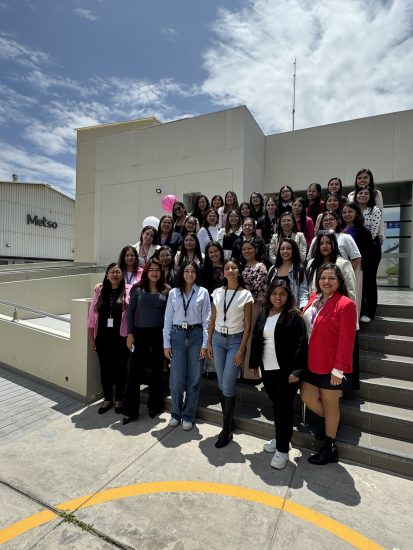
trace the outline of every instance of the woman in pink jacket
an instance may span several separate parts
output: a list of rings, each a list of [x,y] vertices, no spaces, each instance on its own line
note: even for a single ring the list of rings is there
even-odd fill
[[[349,385],[349,380],[352,369],[352,360],[357,318],[356,304],[347,295],[346,283],[339,267],[335,264],[327,263],[319,268],[316,278],[316,290],[311,297],[304,311],[304,315],[309,335],[308,370],[304,375],[301,390],[301,398],[307,406],[319,416],[324,417],[325,428],[316,435],[317,439],[324,440],[324,445],[320,452],[308,458],[310,463],[320,465],[338,461],[337,449],[335,443],[340,417],[339,400],[342,394],[341,390]]]
[[[114,262],[108,266],[102,285],[98,285],[95,289],[93,300],[89,310],[88,325],[88,338],[91,349],[97,352],[99,359],[104,400],[101,406],[98,410],[98,414],[103,414],[111,409],[115,399],[115,412],[120,414],[127,375],[127,364],[129,352],[126,344],[127,330],[126,312],[129,299],[129,293],[125,288],[125,283],[120,265]],[[113,391],[115,386],[115,395]]]

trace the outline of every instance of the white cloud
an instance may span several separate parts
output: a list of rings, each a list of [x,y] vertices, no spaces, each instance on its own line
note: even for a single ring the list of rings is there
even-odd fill
[[[178,34],[174,28],[170,27],[163,27],[161,30],[161,34],[165,36],[169,41],[174,42],[175,42],[178,37]]]
[[[48,54],[42,51],[30,48],[19,43],[6,33],[0,32],[0,59],[19,63],[19,64],[31,67],[36,67],[41,64],[52,61],[52,58]]]
[[[96,21],[98,18],[91,10],[78,7],[73,11],[80,17],[87,20],[92,21]]]
[[[0,179],[5,180],[10,180],[11,174],[16,172],[19,176],[21,181],[29,181],[50,183],[65,192],[73,196],[75,187],[75,168],[53,160],[43,155],[32,154],[22,149],[13,146],[4,142],[0,142]]]
[[[413,108],[413,54],[413,9],[409,0],[378,1],[370,0],[320,0],[312,2],[305,0],[251,0],[244,9],[239,11],[221,10],[213,27],[214,45],[205,52],[204,65],[209,75],[202,85],[203,91],[211,96],[216,104],[227,106],[246,104],[266,131],[291,130],[293,60],[297,56],[296,128],[323,124],[359,117]]]

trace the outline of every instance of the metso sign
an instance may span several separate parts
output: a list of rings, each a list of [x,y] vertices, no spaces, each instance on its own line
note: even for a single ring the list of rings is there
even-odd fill
[[[59,225],[55,222],[50,221],[45,218],[46,217],[40,218],[36,215],[33,217],[29,214],[27,214],[27,224],[33,224],[37,226],[42,226],[44,227],[56,229]]]

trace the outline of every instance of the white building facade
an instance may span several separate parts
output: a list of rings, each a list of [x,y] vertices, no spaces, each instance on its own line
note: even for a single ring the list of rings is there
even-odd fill
[[[71,198],[42,183],[24,183],[14,182],[0,182],[0,260],[1,264],[57,260],[74,260],[74,223],[75,201]]]

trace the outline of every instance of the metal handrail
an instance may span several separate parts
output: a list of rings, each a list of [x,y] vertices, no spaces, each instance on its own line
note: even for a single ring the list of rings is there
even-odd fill
[[[18,318],[17,310],[27,311],[31,313],[35,313],[42,317],[47,317],[62,321],[70,324],[70,319],[67,319],[61,316],[39,310],[38,309],[25,306],[2,300],[0,300],[0,304],[12,307],[14,308],[13,317],[13,322],[17,322]]]
[[[89,264],[91,265],[83,265],[69,266],[65,265],[61,266],[51,266],[45,267],[39,266],[31,268],[23,267],[20,269],[13,269],[0,271],[0,275],[3,274],[8,274],[25,273],[38,271],[55,270],[62,269],[60,270],[82,269],[82,268],[87,269],[106,269],[108,265]]]

